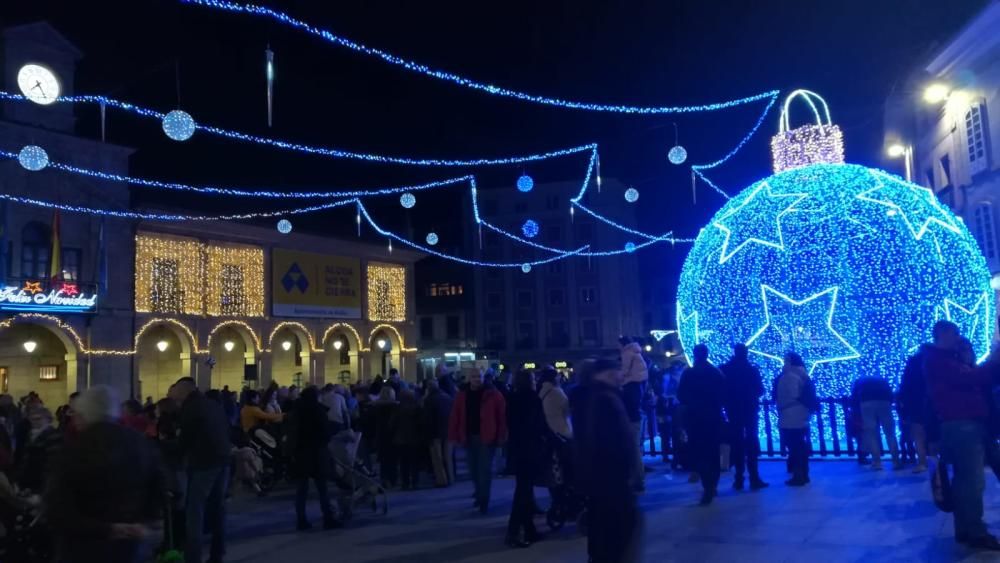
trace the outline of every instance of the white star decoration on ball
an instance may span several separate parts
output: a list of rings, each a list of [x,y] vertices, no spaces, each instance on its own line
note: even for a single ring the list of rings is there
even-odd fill
[[[772,353],[777,350],[796,350],[802,357],[811,373],[818,364],[858,358],[860,354],[834,328],[834,316],[839,288],[832,287],[799,300],[795,299],[763,284],[761,288],[766,322],[746,343],[751,352],[782,362],[782,356]]]
[[[784,242],[781,225],[782,216],[795,210],[795,206],[809,195],[800,193],[785,194],[772,192],[770,185],[763,181],[756,189],[750,193],[741,205],[719,218],[713,225],[725,233],[725,239],[720,252],[719,263],[723,264],[748,244],[755,243],[784,250]]]

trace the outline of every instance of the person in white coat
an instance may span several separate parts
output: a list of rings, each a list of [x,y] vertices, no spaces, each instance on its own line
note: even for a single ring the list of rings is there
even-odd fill
[[[626,336],[620,336],[622,369],[624,373],[623,395],[624,405],[632,427],[637,448],[635,487],[639,492],[645,489],[645,474],[643,457],[642,420],[642,414],[641,405],[648,378],[648,368],[639,343]]]
[[[785,356],[783,369],[774,385],[775,404],[778,410],[778,424],[782,442],[789,450],[789,468],[793,477],[785,483],[790,486],[802,486],[810,482],[808,462],[808,426],[812,414],[804,400],[807,388],[811,384],[802,358],[796,352],[788,352]]]

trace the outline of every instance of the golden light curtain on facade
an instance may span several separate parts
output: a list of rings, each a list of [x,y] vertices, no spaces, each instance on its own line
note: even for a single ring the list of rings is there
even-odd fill
[[[368,316],[369,320],[376,321],[401,322],[406,320],[406,267],[398,265],[374,262],[369,262],[367,266],[367,274]]]
[[[262,249],[254,247],[209,245],[205,247],[207,260],[205,298],[206,302],[206,314],[210,316],[264,316],[264,258]]]
[[[202,254],[202,244],[195,239],[137,234],[136,239],[135,276],[135,311],[140,312],[152,312],[182,314],[201,314],[203,309],[203,292],[201,286],[205,277],[204,260]]]
[[[264,316],[264,250],[255,247],[205,244],[194,239],[150,234],[136,235],[136,283],[135,308],[137,312],[151,312],[219,316]]]

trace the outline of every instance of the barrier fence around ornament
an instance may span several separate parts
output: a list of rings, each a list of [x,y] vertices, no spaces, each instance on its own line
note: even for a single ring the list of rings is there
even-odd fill
[[[851,421],[850,398],[829,398],[820,400],[821,410],[812,418],[810,432],[811,456],[815,458],[834,459],[857,459],[864,440],[860,417]],[[777,409],[772,400],[761,401],[759,420],[759,439],[761,458],[779,458],[787,455],[787,450],[782,447],[778,424]],[[643,427],[643,451],[646,456],[674,456],[674,448],[679,432],[669,424],[662,428],[657,424],[650,424],[649,417],[645,417]],[[898,413],[894,410],[894,426],[902,458],[909,461],[915,458],[908,430],[898,423]],[[880,436],[880,446],[883,453],[889,452],[884,436]],[[665,430],[673,435],[665,441],[660,433]],[[729,440],[729,433],[724,430],[723,445]]]

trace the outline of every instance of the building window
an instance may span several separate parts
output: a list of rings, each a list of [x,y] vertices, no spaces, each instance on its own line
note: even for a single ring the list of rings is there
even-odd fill
[[[578,222],[576,225],[576,239],[578,243],[587,243],[592,242],[593,236],[593,226],[589,223]]]
[[[535,340],[536,336],[535,331],[535,323],[528,321],[521,321],[517,323],[517,338],[516,347],[520,349],[528,349],[535,348]]]
[[[406,268],[400,265],[370,262],[367,266],[369,320],[376,321],[402,322],[406,320]]]
[[[432,297],[457,296],[464,294],[464,287],[461,285],[456,285],[448,283],[431,283],[428,288],[427,294]]]
[[[973,219],[974,235],[980,247],[986,258],[991,259],[996,258],[996,244],[992,203],[985,202],[978,205],[975,209]]]
[[[597,296],[596,289],[591,287],[584,287],[580,289],[580,304],[596,304],[597,300]]]
[[[184,293],[181,287],[179,265],[177,261],[166,258],[154,258],[152,265],[151,282],[149,286],[148,302],[152,305],[150,311],[161,313],[183,313]],[[139,301],[139,294],[135,297]]]
[[[549,328],[547,345],[551,347],[567,347],[569,344],[569,337],[566,322],[561,320],[554,320],[549,322]]]
[[[525,308],[529,308],[534,306],[534,295],[532,291],[526,290],[521,290],[517,292],[517,303],[518,307]]]
[[[49,228],[41,222],[30,222],[23,228],[21,236],[22,247],[21,252],[21,276],[25,278],[42,279],[49,279],[49,255],[50,251]]]
[[[448,315],[446,318],[446,339],[455,340],[460,338],[460,317],[456,315]]]
[[[559,205],[559,196],[555,195],[550,195],[546,197],[546,210],[554,210],[558,209]]]
[[[548,273],[554,275],[559,275],[563,274],[564,270],[563,260],[557,260],[548,264],[547,269]]]
[[[928,187],[933,190],[935,187],[934,171],[933,167],[928,167],[925,171],[927,182]]]
[[[514,208],[514,212],[517,213],[523,213],[527,211],[527,203],[523,202],[516,202]]]
[[[548,304],[551,306],[559,307],[564,305],[565,300],[564,293],[563,289],[551,289],[548,293]]]
[[[983,104],[976,104],[969,109],[965,116],[965,124],[968,150],[969,168],[972,175],[985,171],[988,167],[987,162],[988,153],[987,148],[984,108]]]
[[[945,181],[945,186],[951,186],[952,182],[950,162],[950,156],[946,154],[940,158],[940,164],[942,172],[943,177]]]
[[[242,269],[238,266],[230,264],[223,264],[221,271],[220,312],[223,315],[239,315],[243,314],[243,303],[245,298],[244,287],[244,277]]]
[[[487,309],[492,311],[496,311],[502,309],[503,303],[503,295],[499,292],[488,292],[487,295]]]
[[[421,340],[426,341],[430,341],[434,340],[433,321],[433,317],[423,317],[420,321],[420,336]]]
[[[547,243],[555,245],[561,244],[562,240],[561,227],[558,225],[551,225],[546,228],[543,234],[544,239]]]
[[[81,249],[75,248],[69,248],[63,247],[61,250],[61,266],[63,279],[66,281],[79,282],[81,277],[81,257],[82,253]]]
[[[39,367],[39,381],[51,381],[58,380],[58,366],[54,365],[44,365]]]
[[[484,199],[479,202],[479,207],[482,214],[491,215],[496,215],[498,211],[497,201],[493,199]]]
[[[504,325],[500,323],[489,323],[487,326],[487,348],[498,349],[506,348],[506,340],[504,330]]]
[[[594,319],[585,319],[581,321],[581,326],[580,341],[581,345],[597,345],[599,342],[599,329],[598,320]]]
[[[206,281],[203,245],[195,239],[138,234],[135,238],[135,311],[140,312],[151,312],[201,315],[204,311],[204,298]]]
[[[206,267],[203,288],[199,291],[193,288],[192,292],[205,294],[205,314],[212,316],[264,316],[264,260],[263,251],[260,247],[220,245],[203,245]]]
[[[585,273],[592,273],[596,271],[596,261],[589,257],[585,258],[587,259],[575,260],[578,264],[578,271]]]

